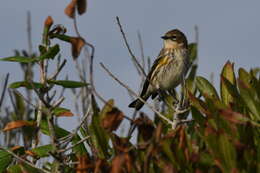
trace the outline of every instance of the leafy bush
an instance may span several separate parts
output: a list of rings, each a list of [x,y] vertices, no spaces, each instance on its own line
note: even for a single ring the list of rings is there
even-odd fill
[[[223,67],[220,77],[220,92],[204,77],[196,76],[197,64],[197,43],[190,43],[189,48],[191,63],[190,71],[179,95],[175,90],[175,95],[164,95],[162,107],[152,120],[142,111],[138,117],[129,118],[115,105],[113,99],[106,101],[95,91],[93,80],[93,67],[94,47],[83,39],[79,34],[75,37],[66,35],[63,27],[59,25],[53,26],[53,19],[49,16],[45,22],[42,43],[39,47],[39,53],[16,52],[15,56],[4,58],[0,60],[20,63],[24,73],[24,80],[13,83],[9,85],[14,110],[6,110],[6,119],[2,118],[3,125],[2,130],[5,135],[5,147],[0,147],[0,172],[82,172],[111,172],[115,173],[124,172],[232,172],[260,172],[260,80],[259,69],[251,69],[249,72],[240,67],[237,76],[234,70],[234,64],[228,61]],[[56,98],[55,85],[64,88],[69,88],[80,101],[83,115],[79,124],[75,130],[71,132],[66,130],[58,125],[56,120],[61,116],[74,116],[70,109],[60,106],[64,99],[62,89],[60,97]],[[63,80],[57,79],[67,60],[61,61],[59,44],[51,45],[54,38],[71,44],[73,56],[81,81]],[[86,46],[92,47],[92,53],[87,55],[89,59],[90,78],[87,83],[86,79],[87,73],[79,65],[77,59],[81,51]],[[76,6],[79,14],[84,14],[86,1],[72,1],[66,9],[66,14],[75,20]],[[129,132],[126,137],[119,136],[116,131],[124,118],[130,121]],[[57,62],[57,69],[53,75],[47,74],[48,64]],[[37,66],[40,72],[40,81],[33,81],[33,66]],[[39,134],[44,134],[50,137],[50,144],[40,145],[42,139]],[[177,99],[186,109],[182,112],[178,111],[173,103]],[[103,100],[105,104],[101,109],[96,100],[98,98]],[[16,89],[25,88],[26,97]],[[136,129],[137,135],[137,140],[133,142],[133,133]],[[34,103],[32,96],[37,96],[39,103]],[[15,140],[17,136],[21,136],[23,140]],[[4,97],[6,83],[2,96]],[[76,107],[80,105],[75,101]]]

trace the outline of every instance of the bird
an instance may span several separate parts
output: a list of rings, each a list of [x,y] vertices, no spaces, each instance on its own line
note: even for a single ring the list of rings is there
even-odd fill
[[[139,95],[145,102],[151,96],[152,100],[161,92],[168,91],[175,88],[184,81],[187,72],[189,68],[188,44],[185,34],[178,29],[174,29],[167,32],[161,37],[163,40],[163,47],[160,52],[158,56],[155,60],[146,78],[140,95]],[[128,105],[130,108],[134,108],[139,111],[145,103],[138,98]]]

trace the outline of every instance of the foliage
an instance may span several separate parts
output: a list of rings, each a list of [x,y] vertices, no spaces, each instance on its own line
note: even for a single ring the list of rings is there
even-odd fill
[[[52,18],[48,17],[45,22],[42,43],[39,47],[39,53],[16,52],[15,56],[0,59],[0,60],[20,63],[24,73],[24,80],[15,82],[9,85],[10,95],[13,103],[13,110],[6,109],[7,119],[1,119],[4,124],[1,128],[7,139],[4,147],[0,147],[0,172],[10,172],[14,173],[21,172],[109,172],[116,173],[131,172],[135,173],[172,172],[260,172],[260,74],[258,68],[247,71],[241,67],[236,74],[234,64],[228,61],[223,67],[220,77],[220,92],[204,77],[196,75],[197,67],[197,44],[192,42],[189,46],[191,65],[182,92],[188,110],[177,115],[173,103],[175,99],[180,100],[181,96],[175,91],[175,95],[166,95],[160,113],[172,120],[178,116],[180,120],[175,128],[157,116],[152,120],[149,116],[142,112],[136,117],[128,118],[115,104],[113,99],[106,101],[102,108],[97,102],[95,90],[92,81],[85,81],[86,73],[78,67],[80,74],[81,81],[66,80],[56,80],[67,61],[61,63],[60,48],[59,44],[52,46],[52,40],[57,39],[72,44],[72,56],[76,64],[83,46],[91,45],[78,35],[74,37],[66,35],[64,29],[60,25],[52,26],[53,22]],[[82,118],[77,128],[71,132],[59,126],[56,120],[62,116],[73,116],[71,109],[60,106],[65,98],[61,97],[57,98],[53,89],[56,86],[69,89],[82,101]],[[64,12],[71,18],[75,20],[75,9],[81,16],[86,10],[86,1],[76,1],[72,0]],[[116,132],[124,118],[130,122],[128,136],[120,136]],[[48,63],[58,62],[56,72],[52,75],[46,74]],[[40,73],[40,81],[33,82],[33,68],[36,64]],[[38,134],[46,134],[50,139],[50,144],[40,145],[42,139]],[[27,97],[20,93],[17,89],[24,89]],[[13,139],[21,135],[23,143]],[[35,104],[31,96],[36,96],[39,102]],[[137,136],[136,141],[132,140]],[[136,131],[136,135],[132,132]]]

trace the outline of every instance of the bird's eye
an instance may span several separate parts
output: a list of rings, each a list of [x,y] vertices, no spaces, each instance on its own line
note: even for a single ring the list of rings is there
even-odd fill
[[[177,37],[176,36],[172,36],[171,39],[172,41],[176,41]]]

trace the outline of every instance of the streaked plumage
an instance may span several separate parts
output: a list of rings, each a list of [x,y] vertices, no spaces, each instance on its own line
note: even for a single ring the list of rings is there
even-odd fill
[[[153,100],[157,96],[159,91],[166,91],[173,88],[177,87],[183,80],[185,76],[188,69],[189,64],[188,55],[188,45],[187,40],[185,36],[180,30],[175,29],[168,32],[162,37],[164,40],[164,47],[160,52],[157,59],[155,60],[151,69],[147,76],[146,80],[143,86],[142,93],[141,91],[140,97],[146,100],[151,96]],[[128,106],[132,107],[139,111],[143,105],[143,101],[137,99]]]

